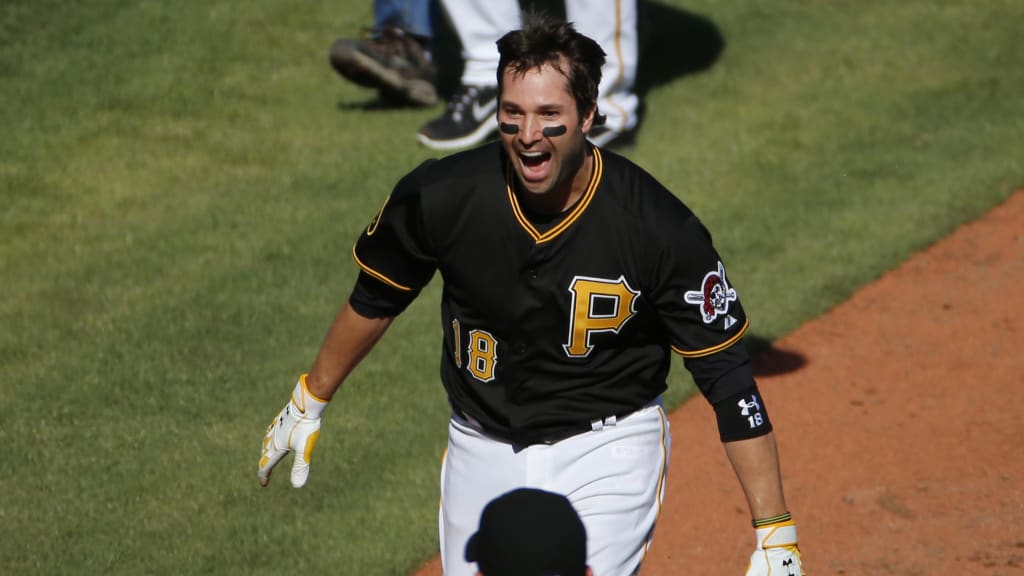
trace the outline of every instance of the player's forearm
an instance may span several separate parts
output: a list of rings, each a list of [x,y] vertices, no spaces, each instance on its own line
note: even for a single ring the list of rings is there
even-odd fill
[[[770,433],[765,435],[750,439],[724,443],[725,450],[745,494],[752,518],[759,519],[774,517],[787,512],[782,486],[777,449],[774,434]]]
[[[377,318],[367,318],[360,315],[346,302],[335,318],[324,339],[316,359],[307,378],[307,385],[311,393],[323,400],[330,400],[344,380],[373,347],[391,324],[393,317]]]

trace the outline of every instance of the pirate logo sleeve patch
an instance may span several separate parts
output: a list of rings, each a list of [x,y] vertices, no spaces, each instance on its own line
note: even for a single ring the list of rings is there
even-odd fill
[[[731,303],[738,298],[735,290],[729,286],[722,261],[717,261],[717,271],[710,271],[704,276],[700,290],[687,291],[684,295],[685,302],[699,307],[704,324],[711,324],[720,316],[727,314]]]

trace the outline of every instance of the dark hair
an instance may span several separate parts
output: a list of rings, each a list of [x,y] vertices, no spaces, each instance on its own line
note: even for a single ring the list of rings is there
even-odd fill
[[[519,75],[549,64],[566,76],[581,118],[590,107],[595,107],[594,125],[600,125],[605,118],[595,110],[602,67],[605,62],[605,53],[596,41],[576,31],[572,23],[535,13],[523,13],[523,28],[506,33],[496,42],[500,56],[497,74],[499,94],[503,83],[503,74],[506,68]]]

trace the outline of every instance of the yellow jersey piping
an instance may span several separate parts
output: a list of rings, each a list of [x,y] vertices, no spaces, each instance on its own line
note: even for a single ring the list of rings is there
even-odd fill
[[[353,258],[359,267],[368,274],[386,284],[401,291],[409,292],[413,291],[413,288],[400,284],[389,278],[385,275],[373,269],[360,260],[356,253],[355,246],[353,246],[352,251]]]
[[[707,356],[715,353],[729,347],[741,338],[745,333],[749,326],[749,319],[746,319],[740,330],[733,336],[724,342],[718,345],[700,350],[692,351],[685,351],[680,349],[675,346],[671,347],[673,351],[685,358],[694,358]]]

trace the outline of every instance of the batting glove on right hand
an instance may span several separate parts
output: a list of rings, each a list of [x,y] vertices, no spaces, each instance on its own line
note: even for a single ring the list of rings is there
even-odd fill
[[[302,487],[308,479],[310,458],[319,436],[321,424],[320,416],[328,403],[314,396],[309,390],[306,384],[307,374],[302,374],[299,379],[290,400],[268,427],[263,441],[258,473],[260,485],[266,487],[269,483],[271,474],[275,466],[290,452],[294,451],[295,455],[290,477],[291,484],[296,488]]]
[[[746,576],[804,576],[800,553],[797,540],[797,532],[795,524],[791,519],[787,521],[756,528],[757,547],[751,556]]]

